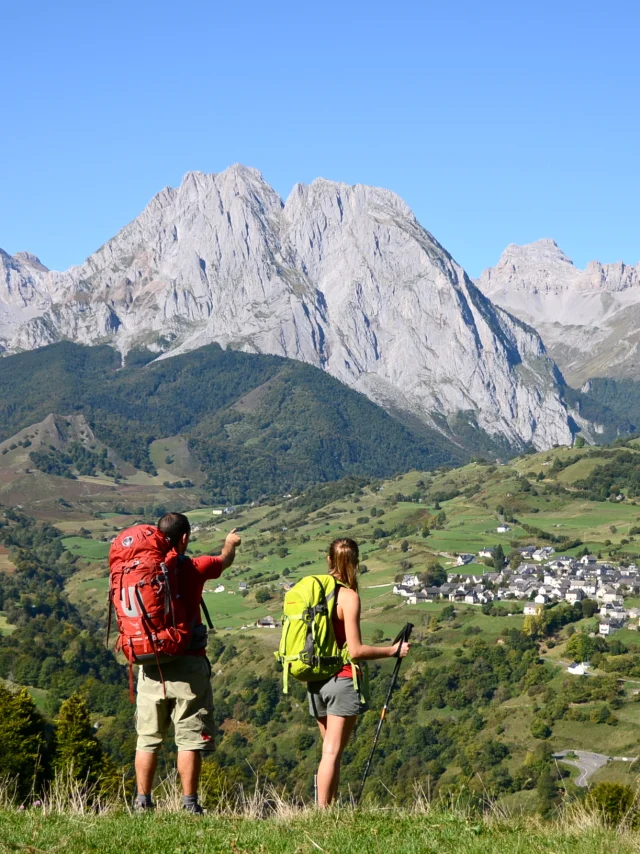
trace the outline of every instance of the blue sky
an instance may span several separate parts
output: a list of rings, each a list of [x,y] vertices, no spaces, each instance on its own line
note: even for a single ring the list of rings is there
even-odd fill
[[[389,187],[404,197],[422,222],[473,275],[495,262],[506,245],[552,236],[579,266],[591,259],[640,261],[638,152],[640,135],[638,39],[640,8],[632,2],[582,0],[403,2],[253,2],[115,0],[86,2],[7,0],[2,4],[3,43],[0,52],[0,94],[2,98],[0,244],[7,252],[29,249],[57,270],[79,262],[138,214],[153,195],[191,170],[216,172],[237,161],[256,167],[284,197],[297,181],[308,182],[317,177]]]

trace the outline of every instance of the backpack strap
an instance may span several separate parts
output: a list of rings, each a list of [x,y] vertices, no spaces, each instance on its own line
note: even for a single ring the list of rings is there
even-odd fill
[[[361,703],[367,702],[369,697],[369,673],[368,662],[365,661],[360,664],[355,663],[349,656],[347,647],[345,645],[346,655],[341,656],[344,664],[351,664],[353,684],[354,689],[358,694]],[[334,577],[335,585],[331,595],[336,595],[340,587],[346,587],[348,586]],[[361,676],[358,674],[361,670]]]
[[[214,626],[210,616],[210,614],[203,597],[202,597],[200,602],[200,606],[208,627],[210,630],[214,630]],[[184,554],[177,554],[177,559],[178,567],[188,557]]]
[[[209,629],[213,630],[214,627],[211,619],[209,611],[203,597],[200,604],[202,611],[204,615]]]

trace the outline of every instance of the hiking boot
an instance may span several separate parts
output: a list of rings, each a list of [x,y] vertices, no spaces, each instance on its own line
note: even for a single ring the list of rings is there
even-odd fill
[[[190,814],[195,815],[201,816],[205,815],[206,811],[198,802],[194,804],[183,805],[182,810]]]
[[[155,804],[147,804],[140,802],[136,800],[133,805],[133,810],[134,814],[152,814],[155,810]]]

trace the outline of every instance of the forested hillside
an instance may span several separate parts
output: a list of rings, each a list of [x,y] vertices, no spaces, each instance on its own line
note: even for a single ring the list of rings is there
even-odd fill
[[[493,601],[481,606],[445,599],[410,605],[392,589],[407,574],[418,573],[422,584],[440,587],[452,571],[475,575],[488,571],[480,562],[457,568],[457,554],[489,550],[492,567],[502,554],[515,568],[522,562],[519,546],[552,546],[571,557],[592,553],[626,565],[636,558],[640,512],[634,496],[638,441],[603,449],[562,449],[522,456],[502,467],[480,460],[461,469],[415,472],[387,481],[352,478],[310,489],[301,495],[236,507],[226,515],[202,506],[191,511],[194,553],[216,551],[229,527],[239,527],[244,541],[235,564],[222,578],[222,589],[207,585],[204,595],[217,627],[209,642],[218,727],[217,752],[207,764],[209,779],[228,786],[253,786],[255,773],[299,798],[310,799],[319,744],[316,726],[307,714],[303,687],[294,682],[291,695],[284,695],[273,655],[279,631],[255,626],[259,619],[280,617],[284,587],[306,574],[323,570],[327,545],[335,535],[355,535],[362,547],[363,632],[367,643],[393,637],[407,619],[415,623],[414,646],[403,667],[372,773],[368,798],[411,804],[416,783],[433,797],[453,795],[475,805],[495,798],[505,805],[550,815],[561,802],[584,796],[574,771],[552,757],[562,750],[596,750],[605,758],[593,781],[633,782],[636,764],[606,763],[606,756],[638,756],[640,645],[638,633],[625,628],[611,638],[589,637],[597,628],[594,600],[549,602],[537,616],[523,616],[523,600]],[[49,721],[60,718],[62,705],[78,694],[88,702],[90,721],[111,762],[130,779],[134,721],[126,690],[126,669],[103,649],[108,541],[115,531],[143,517],[121,509],[75,520],[72,506],[58,527],[37,523],[12,509],[3,513],[0,541],[15,569],[2,575],[0,675],[11,686],[25,685]],[[343,793],[354,788],[363,769],[390,674],[389,662],[371,667],[371,709],[362,718],[344,759]],[[594,667],[590,678],[567,675],[566,664],[588,654]],[[31,721],[35,713],[24,697],[13,711]],[[169,744],[163,754],[163,769],[171,766],[175,754]],[[497,522],[510,520],[503,537],[496,533]]]
[[[180,435],[188,439],[189,449],[207,477],[203,492],[212,500],[237,502],[306,487],[311,483],[335,480],[348,474],[386,477],[398,472],[460,462],[466,454],[439,434],[422,426],[405,427],[369,400],[318,369],[280,357],[246,354],[213,345],[185,355],[144,365],[150,354],[134,353],[129,367],[121,368],[119,355],[109,347],[90,348],[65,343],[0,360],[0,441],[53,413],[67,415],[81,412],[90,423],[96,437],[129,463],[150,473],[156,470],[148,452],[152,440]],[[53,453],[35,458],[34,464],[59,475],[70,471],[74,461]],[[96,460],[82,461],[95,469]]]

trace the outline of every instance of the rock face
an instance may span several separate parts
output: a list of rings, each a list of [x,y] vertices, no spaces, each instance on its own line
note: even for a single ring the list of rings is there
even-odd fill
[[[235,166],[217,175],[187,173],[179,189],[163,189],[137,218],[81,265],[62,273],[49,272],[25,256],[2,256],[3,270],[11,270],[0,282],[0,303],[8,319],[0,330],[0,343],[9,352],[37,347],[65,338],[87,344],[109,342],[124,352],[141,345],[168,356],[213,342],[244,351],[277,354],[317,365],[391,410],[405,410],[446,432],[447,421],[461,411],[472,413],[479,426],[514,443],[533,442],[538,448],[571,441],[566,410],[561,400],[556,369],[536,332],[490,303],[445,250],[418,222],[404,202],[390,191],[358,185],[353,187],[320,179],[308,186],[296,185],[285,204],[254,169]]]
[[[510,245],[503,254],[497,266],[484,271],[476,284],[494,302],[536,328],[540,333],[551,355],[561,368],[570,384],[580,385],[589,378],[606,376],[637,377],[640,364],[640,265],[630,266],[620,263],[604,265],[596,261],[590,262],[584,270],[577,269],[552,240],[541,240],[525,246]]]

